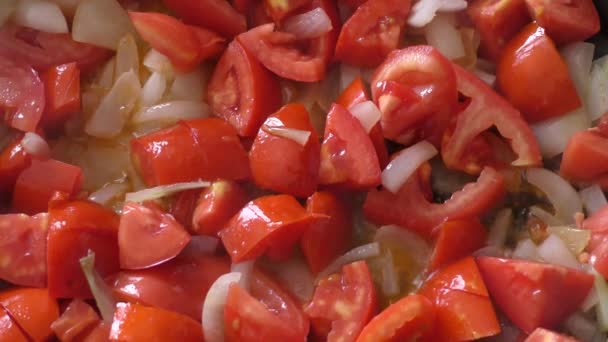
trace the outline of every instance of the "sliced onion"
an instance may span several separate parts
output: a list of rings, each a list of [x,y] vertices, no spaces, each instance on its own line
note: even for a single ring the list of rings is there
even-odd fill
[[[546,225],[553,226],[558,226],[563,225],[566,223],[538,206],[533,206],[529,208],[529,214],[539,219],[545,223]]]
[[[116,64],[116,57],[112,57],[103,67],[97,77],[96,85],[97,85],[107,90],[111,89],[114,83],[114,72]]]
[[[589,310],[597,305],[599,301],[599,297],[595,287],[596,286],[592,287],[588,294],[583,301],[580,306],[580,309],[584,312],[588,312]],[[593,270],[589,271],[593,273]],[[589,266],[590,268],[590,265],[586,265]]]
[[[171,195],[186,190],[202,188],[210,186],[210,182],[204,181],[196,181],[194,182],[190,182],[176,183],[168,185],[163,185],[151,188],[144,189],[136,192],[127,193],[125,197],[125,201],[140,202],[157,199]]]
[[[240,280],[237,282],[243,289],[248,290],[250,289],[251,276],[254,270],[255,260],[245,261],[240,263],[232,264],[231,267],[231,272],[235,272],[241,274]]]
[[[591,235],[590,231],[586,229],[578,229],[567,226],[550,226],[546,229],[548,233],[553,234],[559,237],[566,245],[571,252],[575,255],[581,254],[586,247],[590,239]]]
[[[600,186],[595,184],[583,189],[579,193],[581,198],[584,206],[587,212],[588,216],[590,216],[601,208],[608,204],[606,197]]]
[[[463,10],[467,8],[467,4],[466,0],[441,0],[441,5],[439,9],[437,10],[440,12],[455,12]]]
[[[160,122],[166,124],[172,124],[181,120],[185,120],[208,117],[209,113],[209,108],[205,103],[193,101],[171,101],[169,102],[163,103],[144,109],[133,116],[132,123],[137,125],[152,122]]]
[[[433,20],[425,27],[425,37],[428,44],[434,47],[442,53],[446,57],[451,60],[461,58],[465,56],[465,49],[460,32],[454,25],[454,18],[446,14],[435,15]]]
[[[516,248],[514,249],[512,254],[512,258],[517,259],[521,259],[534,261],[538,261],[542,260],[537,251],[537,247],[532,240],[528,238],[529,239],[520,240],[517,244]]]
[[[420,0],[411,7],[410,14],[408,20],[408,25],[415,27],[423,27],[432,21],[437,11],[441,6],[443,0]]]
[[[31,155],[42,158],[49,158],[51,153],[50,148],[46,140],[41,137],[37,134],[32,132],[26,132],[22,140],[21,139],[21,144],[25,151],[26,152]]]
[[[389,242],[398,243],[404,250],[408,251],[408,253],[419,266],[424,266],[427,264],[431,254],[431,249],[426,240],[425,240],[417,234],[404,228],[394,225],[387,225],[379,228],[376,232],[373,240],[380,243]]]
[[[304,260],[300,258],[293,258],[282,262],[269,262],[266,266],[272,273],[286,288],[288,290],[302,302],[309,302],[313,296],[314,290],[314,277],[308,266]]]
[[[491,87],[494,87],[496,83],[496,75],[494,74],[489,73],[477,67],[472,70],[475,75]]]
[[[293,34],[298,39],[310,39],[319,37],[332,30],[332,23],[326,12],[320,7],[314,9],[307,12],[289,17],[282,25],[282,30]]]
[[[555,173],[546,169],[538,168],[532,168],[525,171],[525,177],[529,183],[533,185],[543,192],[549,201],[554,207],[557,217],[567,223],[574,223],[574,214],[582,212],[582,202],[578,193],[571,184]]]
[[[385,296],[392,297],[396,296],[400,294],[400,290],[399,275],[396,269],[393,257],[390,249],[387,249],[384,260],[382,260],[381,274],[382,276],[382,291]]]
[[[587,94],[585,103],[591,120],[599,119],[602,115],[608,111],[608,56],[605,56],[594,61],[592,64]]]
[[[380,254],[380,246],[378,242],[374,242],[368,244],[362,245],[352,249],[336,259],[329,265],[325,269],[318,273],[316,280],[317,282],[322,279],[332,274],[337,273],[341,270],[342,266],[361,260],[379,256]]]
[[[204,90],[204,86],[203,86],[205,74],[198,68],[193,71],[188,73],[179,73],[175,74],[175,78],[171,87],[170,92],[171,99],[178,100],[202,101]]]
[[[133,70],[136,75],[139,75],[139,59],[138,48],[134,38],[132,34],[128,34],[119,40],[116,53],[116,57],[114,77],[117,78],[124,73]]]
[[[296,129],[276,126],[270,126],[267,124],[265,124],[261,127],[264,131],[275,136],[284,138],[289,139],[293,141],[302,146],[306,145],[310,137],[311,133],[310,131]]]
[[[563,47],[560,51],[562,56],[568,67],[570,75],[579,96],[583,100],[586,96],[589,79],[595,48],[594,44],[583,42],[575,42]]]
[[[152,72],[157,72],[163,74],[168,79],[172,79],[174,75],[174,69],[170,61],[167,57],[156,50],[150,49],[144,58],[143,64]]]
[[[62,11],[67,17],[71,18],[73,17],[75,12],[78,5],[81,0],[52,0],[50,1],[56,3],[60,7]],[[6,1],[8,0],[3,0]]]
[[[597,293],[598,297],[598,302],[596,306],[596,310],[597,320],[599,326],[602,331],[608,331],[608,285],[605,278],[600,274],[596,271],[594,271],[595,277],[594,287]]]
[[[391,161],[382,172],[382,185],[388,190],[393,193],[396,193],[409,178],[422,164],[435,156],[438,152],[432,144],[425,140],[424,140],[399,152],[396,158]]]
[[[76,41],[104,47],[112,50],[116,50],[120,39],[129,33],[134,34],[134,29],[131,21],[127,13],[116,0],[81,0],[76,10],[72,24],[72,38]]]
[[[58,5],[52,2],[41,0],[19,0],[14,13],[14,21],[19,25],[35,29],[40,31],[52,33],[68,33],[69,31],[66,19]]]
[[[506,242],[508,232],[511,227],[513,223],[512,209],[508,208],[504,208],[499,211],[496,215],[494,221],[490,227],[487,241],[488,245],[500,247],[504,246]]]
[[[99,310],[104,321],[108,323],[112,323],[116,304],[116,300],[113,296],[113,290],[106,284],[104,280],[95,269],[95,253],[89,249],[88,255],[79,260],[81,268],[84,274],[92,294]]]
[[[580,265],[575,256],[571,252],[566,245],[560,238],[553,234],[550,234],[537,248],[537,252],[540,257],[547,262],[553,264],[572,268],[579,269]]]
[[[85,128],[86,133],[92,136],[104,138],[109,138],[116,137],[122,130],[140,95],[141,87],[138,76],[132,70],[122,74],[116,81],[109,93],[104,96],[96,110],[86,123]]]
[[[142,89],[141,98],[141,106],[146,107],[152,106],[158,104],[162,97],[166,89],[166,80],[163,74],[154,71],[146,81]]]
[[[369,133],[375,125],[379,122],[381,117],[381,113],[377,106],[371,101],[366,101],[356,104],[349,108],[350,113],[357,118],[367,133]]]
[[[219,245],[220,241],[217,237],[201,235],[193,235],[189,242],[181,253],[183,254],[190,255],[198,256],[203,255],[211,255],[215,253]]]
[[[537,124],[531,125],[534,134],[538,142],[543,157],[548,158],[554,157],[563,152],[570,139],[575,133],[588,129],[591,125],[587,112],[582,107],[565,115],[547,120]]]
[[[0,26],[3,26],[6,22],[13,14],[16,8],[18,0],[2,0],[4,1],[0,1]]]
[[[128,185],[123,182],[118,183],[109,183],[105,185],[101,188],[94,192],[89,195],[88,200],[98,203],[102,205],[108,205],[111,201],[115,199],[120,198],[128,191]]]
[[[605,342],[607,337],[599,331],[595,322],[590,319],[586,317],[580,312],[576,312],[566,319],[564,323],[564,327],[576,338],[582,341],[595,342]]]
[[[241,278],[241,274],[237,272],[230,272],[219,277],[211,286],[208,291],[203,304],[202,315],[202,319],[201,319],[205,341],[212,342],[224,342],[224,309],[229,288],[231,284],[238,283]]]

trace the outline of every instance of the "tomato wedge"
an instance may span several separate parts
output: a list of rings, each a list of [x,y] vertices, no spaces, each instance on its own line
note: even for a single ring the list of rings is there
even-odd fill
[[[560,165],[560,175],[568,180],[582,182],[596,182],[600,179],[605,178],[608,174],[608,138],[597,132],[591,131],[583,131],[575,134],[571,137],[567,144],[562,157],[562,161]]]
[[[56,299],[52,298],[47,289],[29,288],[16,288],[0,292],[0,304],[23,330],[33,341],[44,341],[49,339],[54,334],[50,327],[51,323],[59,317],[59,307]]]
[[[221,180],[215,182],[201,193],[197,204],[192,216],[192,223],[193,231],[198,234],[216,236],[218,232],[226,226],[231,218],[247,203],[247,195],[240,185],[234,182]]]
[[[75,62],[59,65],[50,68],[41,75],[45,90],[45,105],[44,114],[42,118],[42,124],[45,128],[56,129],[61,128],[61,126],[69,117],[73,113],[78,112],[81,108],[80,77],[80,70]]]
[[[41,118],[45,103],[44,87],[37,73],[29,66],[16,59],[4,58],[0,52],[0,108],[4,109],[4,121],[11,127],[24,131],[35,131]]]
[[[227,38],[231,38],[246,30],[246,19],[232,7],[228,1],[222,0],[162,0],[165,5],[187,23],[207,28],[219,33]]]
[[[572,0],[565,2],[559,2],[539,0],[526,0],[526,3],[532,16],[539,26],[543,27],[552,38],[559,44],[586,40],[600,31],[600,19],[596,8],[592,0]]]
[[[576,342],[579,340],[545,329],[541,328],[537,328],[526,338],[524,342]]]
[[[27,342],[30,340],[26,336],[22,330],[6,311],[4,308],[0,307],[0,339],[8,341],[19,342]]]
[[[429,271],[435,270],[441,267],[471,254],[475,251],[483,247],[487,239],[487,229],[476,219],[458,220],[446,221],[437,228],[438,234],[428,267]]]
[[[31,162],[31,157],[24,149],[21,143],[23,136],[24,135],[18,134],[8,144],[0,154],[0,198],[4,195],[9,195],[12,193],[14,185],[21,172],[29,166]]]
[[[95,326],[100,320],[99,316],[95,310],[87,303],[79,299],[73,299],[58,319],[57,319],[51,324],[51,328],[57,337],[62,341],[73,341],[84,332],[85,332]]]

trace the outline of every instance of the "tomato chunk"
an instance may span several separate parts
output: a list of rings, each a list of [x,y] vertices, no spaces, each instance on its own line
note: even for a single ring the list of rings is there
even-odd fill
[[[51,324],[51,328],[58,338],[62,341],[73,341],[80,335],[95,326],[100,320],[99,316],[95,310],[87,303],[79,299],[73,299],[70,303],[60,317]]]
[[[45,100],[44,87],[37,73],[28,65],[16,59],[11,59],[3,57],[0,50],[0,107],[5,111],[4,118],[5,123],[11,127],[24,131],[35,131],[42,116],[45,104]]]
[[[526,333],[532,333],[536,328],[541,327],[551,329],[557,326],[577,309],[588,294],[594,282],[593,275],[577,270],[550,264],[545,264],[521,260],[479,257],[477,263],[487,287],[495,303],[516,326]]]
[[[4,149],[0,154],[0,198],[4,195],[10,195],[17,179],[21,172],[29,166],[31,162],[31,156],[26,152],[21,144],[22,135],[17,135]]]
[[[16,288],[0,292],[0,304],[31,339],[35,341],[43,341],[48,339],[54,334],[50,327],[51,323],[59,317],[59,309],[57,300],[51,297],[47,289],[29,288]]]
[[[583,221],[582,228],[590,230],[591,234],[591,238],[586,248],[591,254],[590,262],[596,271],[604,276],[608,275],[608,207],[605,206]]]
[[[539,0],[526,0],[526,3],[532,16],[537,23],[546,30],[549,35],[559,44],[586,40],[600,31],[600,19],[596,8],[592,0],[572,0],[565,2],[559,2]]]
[[[164,5],[175,13],[188,24],[195,25],[208,28],[228,38],[232,38],[238,34],[246,30],[246,19],[232,7],[228,1],[222,0],[204,0],[200,1],[190,0],[163,0]]]
[[[576,342],[579,340],[545,329],[541,328],[537,328],[526,338],[524,342]]]
[[[75,62],[64,64],[49,68],[46,72],[41,75],[45,90],[45,107],[44,114],[42,118],[42,124],[45,128],[48,127],[52,129],[59,128],[68,119],[70,115],[80,110],[81,106],[80,79],[80,70]]]
[[[575,134],[571,137],[567,144],[562,157],[562,161],[560,165],[560,175],[568,180],[582,182],[594,182],[608,175],[608,138],[596,132],[590,131],[583,131]]]
[[[21,342],[25,342],[29,341],[22,330],[6,311],[4,308],[0,307],[0,339],[8,341]]]
[[[215,182],[201,193],[192,217],[192,223],[193,231],[198,234],[216,236],[218,232],[226,226],[231,218],[247,203],[247,195],[240,185],[234,182],[221,180]]]
[[[430,261],[428,266],[429,270],[434,270],[469,255],[480,248],[484,246],[488,234],[486,228],[476,219],[469,219],[465,220],[459,220],[447,221],[443,223],[437,228],[438,234]]]

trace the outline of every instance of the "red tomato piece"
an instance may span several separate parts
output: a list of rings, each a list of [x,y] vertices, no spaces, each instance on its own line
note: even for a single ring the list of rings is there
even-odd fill
[[[259,187],[299,197],[305,197],[311,195],[317,187],[319,167],[320,144],[318,135],[310,120],[308,111],[302,104],[288,104],[275,113],[269,116],[262,127],[258,132],[249,154],[250,166],[253,180]],[[308,139],[304,146],[289,138],[274,134],[271,130],[276,129],[294,129],[309,132]]]
[[[310,0],[264,0],[263,2],[265,6],[266,11],[270,16],[276,23],[280,23],[284,18],[291,14],[296,10],[306,5],[312,1]]]
[[[346,251],[350,242],[352,233],[352,219],[349,209],[345,203],[333,193],[324,191],[322,192],[316,192],[307,199],[306,208],[309,213],[314,214],[327,216],[327,218],[318,220],[306,230],[302,236],[301,243],[301,249],[312,272],[316,274],[322,270],[327,266],[335,259]]]
[[[450,62],[437,50],[430,46],[414,46],[392,52],[384,62],[376,70],[371,82],[371,88],[372,98],[382,112],[381,123],[385,138],[405,144],[409,144],[419,139],[428,139],[437,145],[454,112],[458,97],[455,74]]]
[[[181,252],[190,240],[190,236],[186,231],[170,214],[163,212],[161,208],[151,203],[146,205],[132,202],[127,202],[123,205],[118,232],[118,240],[120,264],[122,269],[136,269],[147,268],[164,262],[173,258]]]
[[[246,19],[232,7],[228,1],[222,0],[162,0],[165,5],[187,23],[207,28],[228,38],[232,38],[242,32],[246,30]]]
[[[200,179],[213,180],[219,178],[234,180],[246,179],[249,175],[249,168],[247,155],[241,144],[234,128],[222,120],[214,118],[207,118],[181,122],[168,128],[131,140],[131,149],[132,157],[144,181],[150,186],[199,180]]]
[[[500,330],[500,326],[479,269],[472,257],[466,257],[441,269],[430,277],[418,292],[434,302],[436,309],[436,318],[434,331],[435,337],[431,340],[442,341],[460,341],[473,340],[498,334]]]
[[[583,221],[582,228],[590,230],[591,234],[591,238],[586,248],[591,254],[590,262],[595,270],[599,273],[605,276],[608,275],[608,207],[603,207],[591,216]]]
[[[163,341],[188,341],[199,342],[204,340],[203,331],[200,323],[187,316],[177,313],[159,308],[155,308],[133,303],[117,303],[110,332],[110,341],[150,341],[154,340]]]
[[[31,157],[23,148],[21,141],[23,136],[19,134],[8,144],[0,154],[0,197],[5,194],[10,195],[17,179],[21,172],[29,166],[31,162]]]
[[[91,328],[85,331],[80,335],[75,338],[74,342],[106,342],[109,340],[111,325],[104,321],[100,321]]]
[[[45,90],[45,109],[42,118],[42,125],[51,129],[58,128],[67,120],[70,115],[80,110],[81,106],[80,79],[80,70],[75,62],[64,64],[49,68],[48,70],[41,75]]]
[[[526,0],[504,0],[500,1],[492,0],[477,0],[469,3],[467,10],[467,14],[474,24],[480,35],[480,52],[482,56],[491,60],[497,60],[505,44],[523,28],[526,24],[530,22],[530,18],[526,5]]]
[[[34,214],[47,211],[48,203],[55,192],[58,191],[64,192],[72,196],[79,193],[82,183],[82,172],[80,168],[76,166],[51,159],[42,161],[44,160],[33,159],[29,167],[22,171],[18,178],[17,178],[13,194],[12,206],[15,211],[30,214]]]
[[[0,49],[0,106],[4,111],[4,121],[11,127],[24,131],[35,131],[41,118],[45,103],[44,86],[36,72],[29,66],[16,59],[12,60],[8,58],[3,57]]]
[[[328,342],[341,341],[355,341],[365,326],[373,317],[376,311],[376,295],[374,286],[369,270],[365,261],[359,261],[344,266],[340,274],[334,274],[320,281],[316,288],[311,302],[303,309],[310,319],[313,330],[316,335],[322,338],[326,337]]]
[[[510,145],[517,158],[511,165],[518,166],[533,166],[541,164],[541,156],[537,142],[530,128],[519,112],[513,106],[477,77],[457,64],[453,64],[457,79],[458,91],[465,96],[469,97],[470,101],[464,110],[458,114],[454,133],[442,143],[442,158],[447,167],[464,170],[471,173],[481,171],[481,166],[464,165],[463,158],[468,148],[477,136],[494,125],[500,134]]]
[[[533,22],[520,31],[504,48],[497,62],[497,83],[501,91],[513,106],[520,110],[528,122],[537,122],[562,115],[580,107],[581,103],[569,73],[568,67],[551,39],[545,34],[545,30]]]
[[[578,340],[546,329],[541,328],[537,328],[526,338],[524,342],[578,342]]]
[[[410,11],[410,1],[388,0],[369,0],[360,5],[349,19],[344,23],[337,42],[335,53],[335,58],[340,61],[357,66],[368,67],[374,67],[380,64],[390,52],[398,47],[405,22]]]
[[[28,216],[24,214],[12,214],[0,215],[0,261],[0,278],[17,285],[39,287],[45,287],[47,278],[46,265],[46,248],[48,216],[45,212],[34,216]]]
[[[516,326],[526,333],[532,333],[537,327],[555,328],[576,310],[587,296],[594,282],[593,275],[577,270],[555,265],[538,263],[522,260],[504,259],[489,257],[478,257],[477,263],[487,287],[495,303]]]
[[[309,54],[312,56],[320,56],[324,61],[326,65],[330,64],[333,61],[336,45],[342,25],[335,0],[312,0],[308,6],[303,9],[309,11],[318,8],[323,9],[332,22],[332,29],[319,37],[311,39],[309,42]]]
[[[168,212],[170,214],[184,227],[191,232],[193,232],[193,228],[192,224],[194,211],[202,191],[199,189],[194,189],[178,192],[174,197],[169,207]],[[206,189],[210,189],[210,187]]]
[[[202,61],[213,58],[217,57],[223,52],[226,47],[226,39],[214,32],[200,27],[189,25],[189,28],[194,31],[196,37],[197,37],[199,45],[199,55]]]
[[[209,187],[202,192],[200,196],[192,217],[192,223],[193,231],[198,234],[216,236],[219,231],[227,225],[229,221],[247,202],[247,195],[240,185],[234,182],[228,181],[216,181]]]
[[[354,117],[343,107],[337,104],[333,104],[327,116],[323,143],[321,147],[321,158],[319,174],[319,184],[325,184],[342,185],[346,187],[355,189],[375,187],[380,184],[380,165],[374,146],[369,136],[365,131],[359,120]]]
[[[431,271],[469,255],[484,246],[487,239],[487,229],[476,219],[468,219],[466,220],[459,220],[447,221],[443,223],[437,228],[438,234],[428,268]]]
[[[47,289],[31,288],[16,288],[0,292],[0,304],[31,339],[35,341],[44,341],[49,339],[54,334],[50,327],[51,323],[59,317],[59,309],[57,300],[51,297]]]
[[[57,337],[62,341],[73,341],[83,333],[97,325],[100,319],[96,311],[87,303],[79,299],[73,299],[60,317],[51,324],[51,328]]]
[[[528,8],[535,21],[542,27],[543,27],[556,43],[561,44],[585,40],[589,38],[600,31],[600,19],[596,8],[592,0],[572,0],[564,2],[559,2],[540,0],[525,0]]]
[[[88,284],[81,269],[79,260],[91,250],[95,253],[96,269],[102,277],[117,272],[119,268],[119,259],[117,238],[119,222],[119,216],[112,211],[93,202],[82,200],[69,201],[65,200],[55,200],[49,204],[49,229],[47,245],[47,285],[52,296],[59,298],[90,298],[91,294]]]
[[[424,340],[431,337],[436,314],[434,304],[430,300],[423,296],[416,294],[411,294],[390,305],[367,324],[357,339],[356,342],[377,342],[400,341],[411,341]]]
[[[0,307],[0,339],[4,341],[19,342],[27,342],[30,340],[26,336],[22,330],[6,311],[4,308]]]
[[[316,217],[306,212],[293,196],[284,195],[271,195],[258,198],[250,202],[234,216],[226,227],[219,232],[222,241],[233,262],[236,263],[257,258],[266,252],[272,257],[281,258],[285,256],[282,252],[289,255],[293,246],[307,228],[315,221]]]
[[[278,81],[275,76],[262,66],[254,56],[245,50],[239,42],[235,40],[229,44],[215,68],[208,85],[207,92],[207,99],[214,114],[224,119],[234,126],[241,136],[254,136],[263,122],[269,114],[275,111],[280,107],[282,99]]]
[[[594,182],[599,179],[608,175],[608,138],[594,131],[583,131],[575,134],[571,137],[564,151],[560,168],[560,175],[568,180],[580,182]]]

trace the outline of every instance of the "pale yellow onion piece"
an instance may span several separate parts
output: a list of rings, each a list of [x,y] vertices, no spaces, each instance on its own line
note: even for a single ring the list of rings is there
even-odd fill
[[[167,57],[156,50],[150,49],[144,58],[143,63],[151,72],[157,72],[163,74],[168,80],[173,78],[175,73],[173,66],[170,61]]]
[[[130,70],[134,71],[136,75],[139,75],[139,61],[138,48],[136,42],[132,34],[128,34],[123,37],[119,40],[116,55],[116,61],[114,74],[114,78],[116,79],[126,72]]]
[[[546,231],[557,236],[563,241],[571,252],[575,255],[580,254],[586,247],[590,239],[591,235],[589,230],[583,229],[578,229],[567,226],[549,226]]]
[[[600,186],[598,184],[594,184],[590,186],[579,191],[582,201],[587,213],[589,216],[608,204],[608,202],[604,193]]]
[[[122,198],[129,188],[127,183],[121,182],[116,183],[109,183],[105,185],[101,188],[92,193],[88,196],[88,200],[98,203],[102,205],[108,205],[111,201],[115,199]]]
[[[132,70],[119,77],[111,90],[105,96],[91,117],[90,117],[85,126],[85,132],[92,136],[103,138],[111,138],[117,136],[122,130],[139,98],[141,90],[141,86],[138,78]]]
[[[374,241],[381,243],[395,243],[406,251],[418,265],[424,267],[428,262],[432,252],[431,248],[426,240],[425,240],[419,235],[403,227],[395,225],[388,225],[378,228],[374,237]]]
[[[582,211],[582,202],[578,193],[570,183],[557,174],[544,168],[531,168],[526,170],[524,176],[527,181],[544,193],[547,199],[553,205],[557,218],[567,223],[574,223],[574,215]]]
[[[166,124],[172,124],[181,120],[185,120],[208,117],[210,109],[204,102],[188,101],[169,101],[171,102],[162,103],[145,109],[136,113],[133,117],[131,122],[136,125],[155,122]]]
[[[373,128],[381,119],[381,113],[377,106],[371,101],[366,101],[354,105],[348,109],[353,116],[357,118],[363,127],[368,134]]]
[[[176,73],[175,77],[170,89],[170,99],[175,100],[202,101],[203,98],[204,88],[203,84],[208,73],[203,73],[200,68],[198,68],[188,73]]]
[[[591,122],[585,109],[581,107],[562,116],[546,120],[542,122],[530,125],[537,140],[542,154],[544,158],[552,158],[563,152],[570,138],[577,132],[585,130],[591,126]]]
[[[580,264],[573,253],[568,248],[565,242],[561,238],[551,233],[541,244],[537,246],[537,254],[545,261],[552,264],[576,269],[580,269]]]
[[[224,309],[229,288],[233,283],[237,283],[242,279],[242,274],[238,272],[229,272],[218,277],[208,290],[202,306],[201,320],[205,341],[212,342],[224,342]]]
[[[158,104],[161,100],[165,92],[167,85],[166,79],[161,73],[153,72],[148,78],[144,84],[141,95],[140,101],[141,107],[149,107]]]
[[[381,251],[380,245],[378,242],[374,242],[363,245],[354,248],[337,258],[331,263],[323,270],[319,272],[316,278],[315,282],[317,283],[321,280],[330,275],[341,271],[342,266],[361,260],[379,256]]]
[[[277,126],[272,126],[265,124],[262,128],[264,131],[275,136],[284,138],[289,139],[297,143],[302,146],[305,146],[308,141],[312,132],[309,131],[289,128]]]
[[[417,169],[425,162],[437,155],[438,151],[432,144],[425,140],[420,142],[401,151],[386,167],[381,173],[382,184],[386,189],[393,193],[397,193],[402,186]]]
[[[193,182],[188,182],[176,183],[167,185],[163,185],[151,188],[147,188],[136,192],[127,193],[125,196],[125,201],[141,202],[149,200],[153,200],[168,196],[182,191],[201,188],[210,186],[210,182],[204,181],[197,181]]]
[[[113,57],[109,60],[108,60],[101,70],[97,77],[96,84],[104,89],[108,90],[113,87],[114,81],[114,74],[116,63],[116,57]]]
[[[578,94],[581,100],[582,100],[586,97],[588,84],[595,48],[594,44],[583,42],[575,42],[562,47],[560,53],[567,65],[570,75]]]
[[[450,60],[454,60],[465,56],[465,49],[460,32],[455,26],[453,15],[445,14],[437,14],[434,18],[425,28],[425,36],[428,44],[434,47]]]
[[[72,38],[76,41],[104,47],[112,50],[116,50],[120,39],[129,33],[134,34],[135,30],[127,13],[116,0],[81,0],[76,10],[72,25]]]
[[[74,15],[77,7],[81,1],[82,0],[52,0],[50,1],[56,3],[60,7],[62,11],[67,17],[72,18]],[[2,0],[5,1],[7,0]]]
[[[523,240],[518,241],[516,247],[513,251],[512,256],[513,259],[519,259],[535,261],[542,261],[542,259],[539,255],[537,250],[537,246],[535,244],[531,239],[528,238]]]
[[[7,20],[12,16],[15,10],[17,3],[18,0],[3,0],[1,1],[0,2],[0,26],[4,25]]]
[[[608,56],[604,56],[594,61],[593,60],[585,101],[591,120],[599,119],[602,115],[608,111]]]
[[[68,33],[68,26],[64,15],[58,5],[52,2],[41,0],[20,0],[17,4],[14,14],[14,20],[16,24],[45,32],[54,33]]]
[[[33,132],[26,132],[21,141],[21,146],[22,144],[24,150],[30,155],[45,159],[49,158],[51,151],[49,146],[45,139]]]

